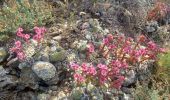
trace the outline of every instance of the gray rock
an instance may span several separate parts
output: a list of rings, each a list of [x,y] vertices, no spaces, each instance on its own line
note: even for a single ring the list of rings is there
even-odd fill
[[[124,80],[123,86],[127,86],[132,84],[136,82],[136,72],[134,70],[130,70],[129,72],[128,70],[126,77],[125,78],[125,82]]]
[[[10,87],[15,86],[18,82],[18,78],[14,76],[10,75],[7,75],[8,72],[1,66],[0,67],[0,89],[3,88],[3,90],[10,89]]]
[[[29,87],[33,89],[37,89],[38,87],[38,80],[39,80],[37,75],[34,73],[30,67],[23,67],[21,70],[20,79],[19,77],[20,88],[24,87],[22,88]]]
[[[0,76],[3,76],[7,74],[5,73],[8,73],[0,64]]]
[[[147,61],[139,65],[139,67],[137,71],[138,76],[137,74],[138,77],[137,77],[140,81],[144,81],[145,79],[145,81],[149,79],[148,78],[153,74],[151,74],[154,70],[153,64],[155,64],[153,62],[155,61],[149,60],[151,61]]]
[[[5,49],[6,48],[0,47],[0,62],[1,62],[6,58],[7,54],[7,53]]]
[[[122,92],[123,92],[127,94],[131,94],[132,92],[131,88],[123,87],[121,88]]]
[[[159,26],[158,25],[157,21],[150,21],[152,22],[148,22],[145,29],[147,31],[145,32],[151,33],[156,32]]]
[[[54,77],[56,73],[56,69],[54,65],[48,62],[45,62],[40,61],[36,62],[32,67],[32,70],[36,73],[38,77],[44,79],[42,80],[47,81]]]
[[[18,67],[18,68],[23,69],[25,67],[30,67],[30,65],[26,62],[21,62]]]
[[[133,95],[127,94],[124,93],[121,97],[120,95],[120,100],[133,100],[135,99],[131,96]]]

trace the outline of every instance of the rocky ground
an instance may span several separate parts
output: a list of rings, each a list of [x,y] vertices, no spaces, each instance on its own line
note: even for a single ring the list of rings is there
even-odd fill
[[[139,34],[142,33],[152,39],[157,41],[160,45],[169,46],[170,26],[170,13],[163,18],[153,21],[146,21],[147,12],[149,11],[155,2],[155,0],[110,0],[106,3],[101,0],[94,5],[91,5],[93,0],[83,0],[80,4],[81,8],[76,10],[76,16],[72,23],[67,20],[66,19],[64,24],[54,24],[49,27],[46,35],[44,40],[42,44],[38,45],[36,41],[32,40],[30,44],[24,47],[24,50],[27,56],[26,60],[22,61],[23,62],[17,60],[14,55],[9,53],[10,42],[5,44],[1,44],[0,51],[0,100],[134,100],[132,88],[134,88],[137,81],[149,83],[149,77],[154,68],[152,61],[149,61],[137,70],[132,70],[128,71],[125,81],[120,91],[120,95],[113,95],[113,91],[108,91],[103,93],[98,89],[91,90],[94,86],[89,85],[89,88],[82,90],[83,89],[77,88],[73,88],[71,79],[71,75],[67,67],[69,62],[74,61],[82,61],[85,57],[84,51],[89,40],[90,41],[96,41],[101,38],[105,35],[116,31],[125,34],[126,36],[135,37]],[[52,2],[57,5],[57,1],[53,0]],[[89,94],[93,93],[93,95],[90,99]],[[87,93],[81,92],[87,90]],[[77,99],[79,97],[82,99]]]

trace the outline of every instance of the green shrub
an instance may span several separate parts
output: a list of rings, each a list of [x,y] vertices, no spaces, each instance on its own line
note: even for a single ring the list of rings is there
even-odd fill
[[[150,86],[146,84],[141,84],[137,83],[137,85],[133,92],[134,99],[137,100],[168,100],[168,96],[169,92],[166,86],[158,86],[159,83],[162,83],[160,82],[156,83],[154,82],[152,86],[150,87],[152,88],[149,88]]]
[[[11,33],[15,32],[18,27],[23,27],[25,29],[30,29],[34,27],[35,26],[39,26],[46,25],[46,23],[53,20],[52,13],[52,6],[51,6],[46,2],[43,0],[6,0],[6,2],[4,2],[4,4],[2,8],[0,8],[0,33],[7,34],[7,33]]]

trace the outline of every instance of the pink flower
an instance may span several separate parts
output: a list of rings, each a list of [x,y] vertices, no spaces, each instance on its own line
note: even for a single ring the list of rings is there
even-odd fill
[[[17,54],[17,58],[20,60],[24,60],[25,56],[23,52],[18,52]]]
[[[118,60],[112,60],[112,65],[115,67],[121,68],[122,65],[120,61]]]
[[[109,45],[109,39],[108,38],[104,38],[103,41],[104,46],[105,45]]]
[[[29,38],[30,40],[30,35],[29,34],[25,34],[24,37],[25,41],[28,43]]]
[[[23,34],[20,32],[18,32],[16,33],[18,37],[23,37]]]
[[[110,46],[109,44],[109,49],[113,50],[114,49],[117,47],[113,44],[111,44]]]
[[[146,49],[139,49],[137,52],[139,56],[143,56],[147,54],[148,50]]]
[[[123,48],[123,52],[129,54],[132,52],[132,47],[130,46],[125,46],[127,47]]]
[[[103,76],[107,76],[108,72],[108,70],[105,70],[101,69],[101,75]]]
[[[99,69],[100,74],[99,72],[100,76],[101,77],[106,77],[108,73],[108,67],[107,66],[102,64],[98,64],[97,66]]]
[[[15,44],[16,48],[20,49],[21,47],[21,41],[16,41]]]
[[[38,42],[40,42],[42,38],[41,34],[37,34],[33,36],[33,39],[37,41]]]
[[[78,81],[76,82],[81,83],[85,81],[85,78],[80,74],[75,73],[73,76],[75,81]]]
[[[23,32],[23,28],[19,27],[17,31],[18,34],[18,32],[21,33]]]
[[[45,27],[42,27],[41,29],[41,33],[45,33],[47,31]]]
[[[108,69],[106,65],[99,63],[101,64],[99,64],[96,66],[100,69],[104,69],[107,70]]]
[[[36,26],[35,25],[34,30],[36,34],[41,34],[42,32],[40,28]]]
[[[29,34],[25,34],[25,36],[24,36],[26,40],[30,39],[30,35]]]
[[[87,73],[94,76],[95,74],[96,76],[97,72],[93,65],[91,65],[88,69]]]
[[[138,38],[139,43],[140,42],[144,42],[146,39],[147,38],[143,35],[140,35]]]
[[[33,37],[34,40],[37,40],[38,38],[37,34],[36,36],[35,34]]]
[[[125,79],[124,76],[119,76],[117,77],[118,79],[114,81],[112,85],[113,85],[114,88],[119,89],[121,88],[121,86],[123,83]]]
[[[94,47],[92,43],[89,43],[87,46],[89,53],[93,53],[94,51]]]
[[[101,85],[104,84],[107,79],[107,77],[100,76],[99,79],[99,81]]]
[[[86,72],[87,72],[88,68],[87,64],[86,63],[82,63],[82,67],[81,65],[83,71]]]
[[[113,35],[112,34],[108,34],[107,37],[109,41],[112,41],[113,39]]]
[[[111,74],[116,75],[120,74],[120,68],[114,67],[113,66]]]
[[[128,63],[126,61],[122,61],[122,68],[127,68],[128,67]]]
[[[152,41],[151,41],[147,43],[148,48],[155,51],[156,49],[157,51],[157,45]]]
[[[70,66],[73,70],[77,70],[81,67],[79,65],[73,62],[72,63],[71,61]]]
[[[164,48],[159,48],[159,51],[162,53],[166,53],[168,51]]]

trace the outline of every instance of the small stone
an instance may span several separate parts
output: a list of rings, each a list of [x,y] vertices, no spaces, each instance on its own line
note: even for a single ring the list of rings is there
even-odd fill
[[[136,74],[134,70],[129,70],[131,71],[127,72],[127,74],[125,78],[125,80],[123,84],[123,86],[128,86],[136,82]]]
[[[38,100],[49,100],[50,99],[50,95],[49,94],[41,93],[43,94],[38,94],[37,99]]]
[[[56,51],[54,51],[49,54],[49,58],[51,62],[63,61],[66,57],[66,51],[62,48],[56,48]]]
[[[24,68],[25,67],[30,67],[28,63],[26,62],[21,62],[18,67],[20,69]]]
[[[45,62],[40,61],[36,62],[32,67],[32,70],[36,73],[38,77],[43,79],[43,80],[47,81],[54,77],[56,73],[56,69],[54,65],[48,62]]]
[[[63,38],[60,36],[56,36],[52,38],[55,39],[53,40],[59,41]]]
[[[7,54],[6,50],[2,47],[0,47],[0,62],[1,62],[6,58]]]
[[[75,60],[76,58],[76,54],[74,53],[70,53],[72,54],[68,54],[67,58],[68,62],[71,62]]]
[[[61,90],[58,94],[58,98],[59,97],[58,99],[63,99],[67,97],[66,96],[64,92],[62,91]]]
[[[86,29],[90,28],[90,24],[88,22],[84,22],[86,23],[83,23],[82,28],[83,30]]]

